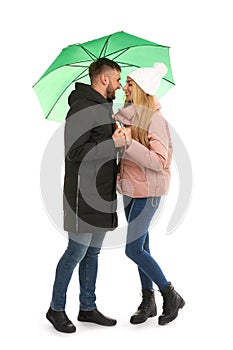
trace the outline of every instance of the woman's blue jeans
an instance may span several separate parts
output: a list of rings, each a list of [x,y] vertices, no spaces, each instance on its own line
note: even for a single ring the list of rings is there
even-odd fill
[[[86,233],[75,234],[69,233],[68,247],[58,263],[56,270],[55,281],[54,280],[51,308],[56,311],[61,311],[65,310],[67,289],[76,265],[79,263],[79,274],[80,292],[79,297],[81,310],[89,310],[96,309],[96,297],[95,292],[98,264],[98,256],[106,233],[96,233],[92,234]]]
[[[160,267],[151,255],[149,245],[149,233],[148,231],[150,223],[157,209],[158,209],[161,197],[135,198],[131,198],[127,196],[124,196],[124,205],[126,218],[128,222],[126,254],[131,260],[137,264],[141,282],[142,289],[153,289],[153,281],[161,290],[169,284],[164,275]]]

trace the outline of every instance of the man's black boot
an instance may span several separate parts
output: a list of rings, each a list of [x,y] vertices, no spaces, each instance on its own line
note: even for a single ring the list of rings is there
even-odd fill
[[[51,306],[46,314],[46,317],[52,324],[56,330],[61,332],[68,333],[72,333],[76,331],[76,327],[73,324],[68,318],[65,312],[66,311],[55,311],[51,309]]]
[[[99,313],[98,309],[94,309],[89,311],[80,310],[78,316],[78,321],[95,323],[100,325],[107,326],[112,326],[116,325],[117,321],[108,317],[107,317],[100,312]]]

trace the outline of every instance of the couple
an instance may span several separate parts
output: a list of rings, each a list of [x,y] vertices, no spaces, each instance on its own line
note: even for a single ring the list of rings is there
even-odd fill
[[[126,102],[124,107],[112,118],[112,102],[115,98],[115,91],[121,87],[120,80],[121,68],[117,63],[106,58],[99,58],[89,66],[91,86],[77,82],[68,100],[70,108],[66,118],[65,129],[65,167],[64,190],[64,228],[68,233],[68,246],[57,265],[51,303],[46,316],[57,331],[68,333],[76,332],[76,328],[67,316],[65,310],[67,289],[75,267],[79,264],[79,272],[80,292],[79,296],[80,306],[78,321],[97,323],[104,326],[114,326],[117,321],[106,316],[97,309],[95,290],[98,265],[98,257],[106,232],[117,228],[117,200],[116,187],[123,196],[125,213],[128,224],[127,234],[126,255],[137,264],[142,288],[142,301],[137,310],[129,319],[132,324],[144,323],[148,318],[158,315],[154,296],[153,283],[157,285],[163,298],[163,312],[158,321],[161,326],[174,320],[185,303],[181,296],[176,292],[172,284],[167,280],[158,264],[150,254],[149,243],[149,225],[159,205],[161,196],[167,194],[170,180],[170,166],[172,154],[172,146],[168,126],[160,111],[160,106],[154,94],[166,72],[166,66],[161,63],[155,64],[153,68],[140,68],[129,73],[124,89]],[[117,166],[117,157],[122,159]]]

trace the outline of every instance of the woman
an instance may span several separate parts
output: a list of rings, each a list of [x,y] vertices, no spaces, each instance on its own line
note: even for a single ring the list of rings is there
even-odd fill
[[[118,190],[123,196],[126,217],[128,222],[126,255],[137,264],[142,288],[142,302],[130,320],[132,324],[144,323],[150,317],[156,316],[157,310],[154,296],[153,283],[158,286],[163,298],[163,312],[158,321],[160,325],[164,325],[172,321],[177,317],[179,309],[185,305],[184,301],[164,275],[160,267],[150,254],[148,229],[151,221],[159,205],[161,196],[168,193],[170,177],[170,167],[172,155],[172,145],[168,125],[160,111],[160,106],[154,94],[158,88],[162,77],[166,75],[167,69],[163,63],[156,63],[153,68],[139,68],[129,74],[124,88],[126,99],[126,105],[116,114],[115,119],[124,126],[116,130],[113,136],[114,140],[123,136],[125,140],[117,184]]]

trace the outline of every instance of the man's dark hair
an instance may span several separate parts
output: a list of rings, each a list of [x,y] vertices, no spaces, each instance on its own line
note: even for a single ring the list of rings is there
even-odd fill
[[[96,76],[97,76],[103,72],[107,69],[112,68],[110,69],[114,69],[120,72],[121,72],[121,68],[118,64],[118,63],[114,61],[107,58],[98,58],[96,61],[92,62],[90,66],[89,67],[89,74],[91,82],[93,82],[94,79],[95,81]]]

